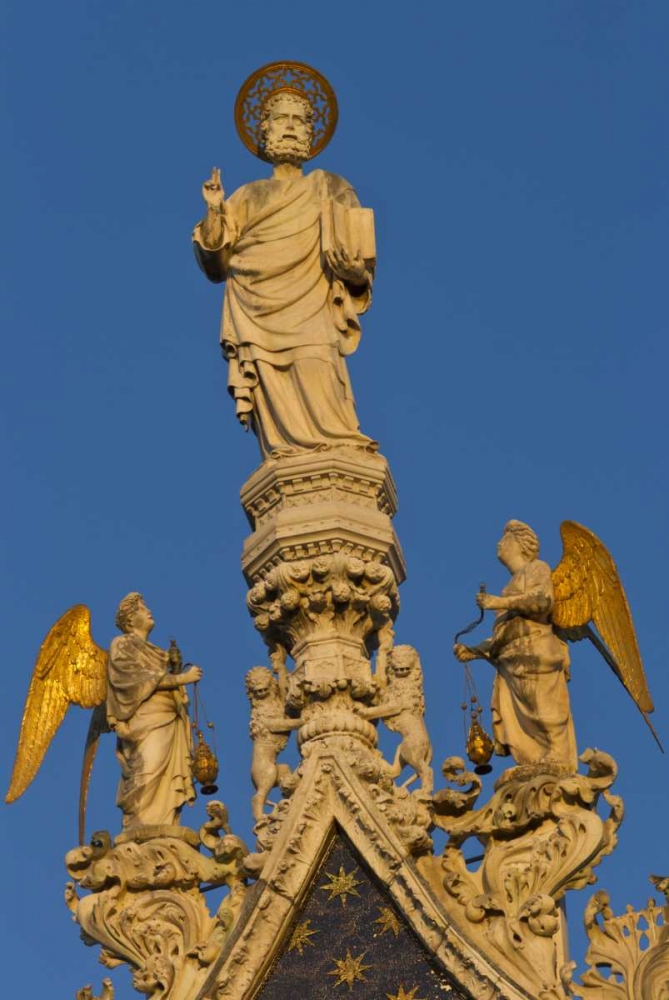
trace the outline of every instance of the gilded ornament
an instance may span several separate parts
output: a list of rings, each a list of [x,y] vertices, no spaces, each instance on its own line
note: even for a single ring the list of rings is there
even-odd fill
[[[298,954],[302,955],[306,945],[314,947],[314,942],[309,939],[320,931],[310,928],[311,920],[308,919],[298,924],[297,924],[292,934],[288,947],[288,951],[297,950]]]
[[[539,558],[539,539],[530,526],[514,519],[507,523],[497,548],[498,557],[512,577],[499,596],[480,590],[475,599],[480,609],[497,611],[492,636],[475,646],[454,645],[454,655],[463,663],[484,658],[496,668],[492,707],[495,753],[512,756],[518,765],[543,766],[550,764],[575,772],[577,768],[577,749],[567,685],[570,677],[570,659],[567,641],[590,639],[634,700],[657,741],[657,736],[647,715],[653,710],[627,599],[614,562],[606,547],[588,528],[568,520],[561,525],[563,556],[555,570]],[[479,732],[472,732],[470,742],[476,753],[482,752]],[[479,713],[472,712],[474,723]]]
[[[326,873],[326,877],[330,879],[330,883],[319,886],[320,889],[330,892],[329,900],[336,898],[340,899],[343,906],[346,905],[348,895],[355,896],[360,895],[355,887],[363,883],[356,879],[357,869],[347,873],[341,865],[338,874]]]
[[[494,749],[494,744],[476,717],[472,717],[467,740],[466,749],[467,755],[470,761],[476,765],[475,770],[476,774],[481,774],[488,773],[491,769],[489,765]]]
[[[123,760],[121,785],[117,802],[123,813],[123,828],[177,824],[182,807],[196,797],[192,783],[188,709],[185,685],[199,680],[203,671],[191,664],[181,673],[181,655],[173,640],[167,652],[147,641],[155,622],[140,593],[132,592],[121,601],[115,621],[122,634],[113,638],[109,652],[96,644],[91,637],[89,608],[79,604],[71,608],[52,626],[40,649],[33,672],[24,711],[12,777],[6,801],[10,803],[22,795],[36,775],[53,738],[71,704],[95,710],[90,719],[80,783],[79,824],[80,844],[85,841],[85,811],[90,775],[100,735],[111,730],[116,732],[119,759]],[[200,751],[201,764],[211,775],[212,757]],[[150,769],[143,768],[143,758],[153,761]]]
[[[313,68],[302,62],[280,61],[265,65],[249,76],[240,89],[235,104],[235,124],[240,138],[247,149],[262,160],[269,161],[262,147],[260,124],[264,106],[269,97],[281,92],[294,93],[308,100],[313,110],[313,140],[308,159],[315,157],[328,145],[336,128],[338,117],[338,106],[336,96],[333,89],[325,77]]]
[[[389,932],[395,937],[399,936],[400,926],[400,922],[397,916],[390,907],[380,907],[379,912],[380,916],[373,922],[379,925],[380,929],[377,933],[380,937]]]
[[[197,741],[192,753],[192,771],[193,777],[201,786],[201,792],[205,795],[214,794],[218,789],[216,782],[219,770],[218,758],[205,740],[201,729],[194,728],[195,737]]]
[[[395,994],[386,994],[387,1000],[420,1000],[416,996],[418,986],[413,987],[410,991],[405,991],[404,986],[400,985],[398,992]]]
[[[363,964],[363,958],[367,952],[362,952],[356,958],[352,957],[349,949],[347,949],[346,959],[332,959],[336,968],[328,972],[328,975],[337,977],[334,985],[337,986],[345,983],[351,991],[355,982],[360,981],[366,981],[365,971],[369,970],[373,966]]]

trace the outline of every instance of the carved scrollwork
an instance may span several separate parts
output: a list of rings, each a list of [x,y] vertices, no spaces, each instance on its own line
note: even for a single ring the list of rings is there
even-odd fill
[[[102,979],[102,990],[99,996],[93,996],[92,987],[90,984],[83,987],[76,992],[76,1000],[114,1000],[114,988],[112,982],[109,978]]]
[[[471,809],[481,789],[476,777],[465,772],[462,760],[450,758],[444,765],[444,775],[462,789],[440,791],[434,796],[435,823],[450,834],[442,859],[443,883],[448,895],[457,902],[466,923],[481,937],[481,947],[504,962],[513,956],[512,967],[521,973],[546,1000],[566,996],[557,975],[558,939],[562,916],[558,905],[566,891],[595,882],[594,867],[614,848],[623,812],[621,800],[608,792],[618,770],[611,756],[589,749],[580,759],[588,765],[588,774],[564,774],[551,767],[513,768],[502,775],[489,802],[477,810]],[[483,859],[477,870],[470,870],[461,848],[472,837],[484,845]],[[600,797],[610,806],[609,815],[603,818],[595,811]]]
[[[65,860],[70,876],[83,888],[92,892],[79,898],[71,881],[66,888],[65,897],[87,945],[101,945],[101,962],[110,968],[126,963],[132,968],[134,989],[151,997],[184,1000],[192,995],[193,986],[200,983],[235,922],[246,890],[243,863],[248,851],[242,840],[230,832],[225,806],[219,802],[208,803],[209,818],[200,831],[199,842],[211,852],[211,857],[203,855],[194,845],[199,840],[193,832],[179,827],[171,838],[163,831],[157,837],[113,844],[107,832],[94,833],[91,845],[70,851]],[[211,915],[199,887],[203,884],[230,888],[215,915]]]
[[[651,898],[644,910],[634,911],[630,906],[624,915],[615,916],[609,905],[609,895],[604,891],[596,892],[586,907],[584,922],[589,941],[586,961],[588,968],[577,985],[571,981],[571,968],[567,975],[569,995],[587,1000],[669,1000],[669,879],[652,878],[656,887],[665,893],[665,906],[660,906]]]

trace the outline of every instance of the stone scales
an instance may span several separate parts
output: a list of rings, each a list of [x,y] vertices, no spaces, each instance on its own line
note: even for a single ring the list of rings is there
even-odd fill
[[[249,184],[225,203],[218,172],[204,185],[207,215],[194,234],[199,262],[211,280],[229,279],[222,337],[239,418],[257,432],[265,460],[242,488],[242,503],[251,527],[242,555],[250,615],[267,645],[272,670],[251,670],[246,678],[252,713],[255,838],[252,851],[231,832],[223,803],[209,802],[207,821],[195,832],[174,822],[144,823],[146,801],[131,816],[124,808],[124,832],[114,839],[104,830],[68,854],[66,900],[87,944],[100,946],[104,966],[129,965],[136,991],[163,1000],[280,1000],[336,996],[420,1000],[448,995],[465,1000],[669,1000],[669,879],[654,880],[666,903],[616,918],[600,890],[587,905],[588,968],[577,983],[567,952],[563,896],[595,881],[594,868],[614,849],[624,807],[612,790],[617,765],[607,754],[587,749],[581,756],[585,774],[551,756],[504,771],[487,803],[477,804],[483,785],[457,756],[441,766],[447,787],[434,791],[429,740],[425,729],[420,659],[412,647],[394,646],[394,626],[406,564],[392,522],[398,499],[387,462],[358,428],[341,356],[333,358],[328,332],[306,352],[261,327],[262,309],[235,253],[254,253],[269,237],[252,233],[259,189]],[[252,258],[256,275],[282,261],[270,281],[300,282],[303,268],[328,285],[321,312],[334,320],[334,344],[357,338],[375,263],[368,216],[336,176],[303,178],[300,165],[327,142],[336,123],[336,103],[327,82],[309,67],[281,62],[254,73],[239,96],[237,119],[243,139],[274,165],[274,180],[260,190],[262,209],[276,196],[272,219],[282,238],[316,227],[317,253],[300,243],[294,263],[275,256]],[[379,718],[401,738],[395,762],[386,761],[376,746]],[[293,772],[276,760],[294,730],[302,761]],[[449,834],[444,852],[436,856],[431,834],[437,826]],[[205,893],[212,888],[224,890],[213,913]],[[468,862],[472,838],[484,853],[475,866]],[[266,795],[278,785],[281,799],[267,811]],[[322,219],[341,236],[324,243]],[[418,785],[399,778],[404,766],[416,772]],[[101,997],[111,1000],[114,986],[105,979]],[[302,321],[298,310],[286,325],[298,330]],[[91,987],[83,988],[78,1000],[92,999]]]

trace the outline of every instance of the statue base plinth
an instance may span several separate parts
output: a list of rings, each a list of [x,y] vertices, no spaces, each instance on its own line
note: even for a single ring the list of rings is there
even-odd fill
[[[166,824],[158,825],[144,825],[124,831],[115,837],[114,842],[117,846],[129,843],[141,844],[159,838],[170,838],[182,841],[199,850],[200,846],[200,838],[197,832],[187,827]]]
[[[533,764],[528,764],[513,766],[504,771],[496,780],[494,784],[495,791],[510,783],[520,783],[530,781],[540,775],[552,776],[556,778],[563,778],[575,773],[575,769],[567,764],[551,761],[544,761]]]
[[[242,504],[254,532],[245,542],[242,558],[242,566],[247,581],[252,584],[273,567],[283,563],[342,552],[366,560],[378,560],[390,566],[398,584],[404,580],[406,573],[404,558],[390,519],[397,510],[396,490],[386,460],[380,455],[347,448],[335,448],[266,460],[244,485],[241,492]]]

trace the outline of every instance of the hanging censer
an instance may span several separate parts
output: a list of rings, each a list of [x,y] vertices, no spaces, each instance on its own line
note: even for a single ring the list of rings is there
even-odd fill
[[[494,745],[492,740],[481,724],[480,718],[483,712],[478,697],[472,672],[468,663],[464,663],[464,695],[461,707],[464,714],[463,721],[466,752],[469,760],[476,765],[474,769],[476,774],[483,775],[490,773],[492,769],[489,762],[493,754]],[[478,617],[465,628],[456,633],[454,640],[454,645],[458,643],[461,637],[474,630],[483,620],[485,612],[481,607]],[[485,593],[486,589],[485,584],[481,583],[478,593]],[[467,726],[467,712],[468,708],[470,713],[469,726]]]
[[[198,692],[198,686],[196,682],[193,686],[193,718],[191,724],[194,742],[191,752],[191,768],[193,779],[199,783],[202,794],[210,795],[218,792],[218,787],[215,783],[218,776],[219,766],[215,748],[214,725],[207,718],[202,699]],[[174,639],[170,640],[169,660],[172,671],[181,669],[182,662],[181,653]],[[199,721],[200,711],[204,718],[206,727],[212,731],[212,741],[214,745],[214,750],[210,747],[204,737]]]

